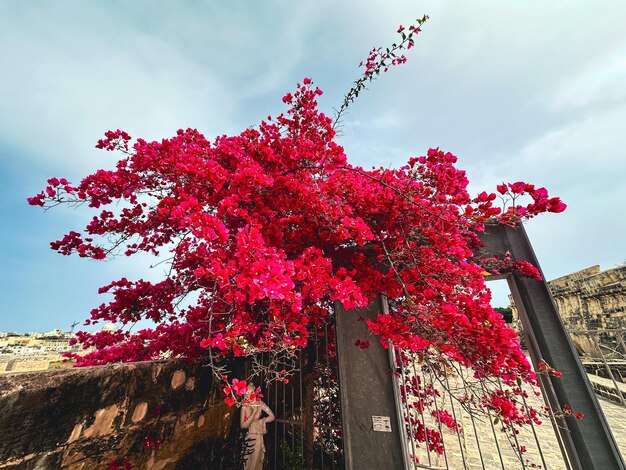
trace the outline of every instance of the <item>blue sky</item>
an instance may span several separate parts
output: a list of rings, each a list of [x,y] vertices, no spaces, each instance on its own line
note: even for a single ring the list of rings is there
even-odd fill
[[[195,127],[208,136],[236,133],[283,109],[280,97],[306,75],[325,91],[320,104],[328,113],[337,106],[359,72],[357,65],[371,47],[393,42],[396,28],[425,13],[431,16],[406,65],[389,72],[352,106],[345,119],[341,141],[352,164],[396,166],[436,145],[460,156],[459,166],[467,169],[473,192],[493,188],[502,181],[526,180],[548,188],[570,206],[563,214],[539,216],[526,226],[545,274],[550,279],[596,264],[608,269],[625,262],[626,142],[626,39],[623,31],[626,3],[619,1],[572,1],[486,2],[416,1],[217,2],[94,1],[26,2],[7,0],[0,2],[0,192],[0,264],[0,330],[48,330],[86,319],[91,308],[106,300],[96,294],[97,288],[120,276],[158,278],[160,271],[145,269],[150,260],[131,258],[99,263],[57,255],[47,245],[69,230],[82,227],[89,213],[63,208],[46,212],[28,206],[25,199],[42,189],[48,177],[55,176],[77,181],[92,170],[113,165],[112,154],[94,150],[95,143],[107,129],[122,128],[135,137],[156,139],[173,135],[178,128]],[[507,303],[498,288],[498,305]]]

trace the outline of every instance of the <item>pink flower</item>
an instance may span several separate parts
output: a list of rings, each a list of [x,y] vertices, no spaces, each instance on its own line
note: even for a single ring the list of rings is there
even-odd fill
[[[510,189],[513,194],[522,194],[526,189],[526,183],[522,182],[514,182],[516,183],[509,184]]]
[[[567,205],[561,201],[558,197],[554,198],[553,198],[548,201],[548,210],[549,212],[558,213],[563,212],[567,207]]]
[[[242,396],[246,394],[247,390],[247,386],[246,381],[242,380],[238,380],[236,378],[232,380],[232,387],[233,389],[237,395]]]
[[[211,344],[210,342],[211,347],[213,347],[221,350],[226,349],[226,341],[224,341],[224,337],[222,333],[218,333],[212,338],[211,339]]]

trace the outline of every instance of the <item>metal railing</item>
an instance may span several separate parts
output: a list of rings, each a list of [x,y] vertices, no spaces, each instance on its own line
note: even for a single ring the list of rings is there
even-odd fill
[[[588,339],[592,349],[582,357],[582,363],[589,372],[601,378],[596,380],[590,376],[590,380],[595,392],[600,395],[623,406],[626,406],[626,383],[624,379],[624,371],[626,371],[626,343],[624,338],[626,334],[626,328],[585,328],[581,329],[567,328],[574,339],[579,338]],[[610,383],[602,379],[604,376]]]

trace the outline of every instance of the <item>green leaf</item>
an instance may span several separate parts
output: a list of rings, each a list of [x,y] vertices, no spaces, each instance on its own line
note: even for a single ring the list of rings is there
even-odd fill
[[[499,418],[497,417],[496,416],[493,422],[493,424],[498,424],[499,422]]]

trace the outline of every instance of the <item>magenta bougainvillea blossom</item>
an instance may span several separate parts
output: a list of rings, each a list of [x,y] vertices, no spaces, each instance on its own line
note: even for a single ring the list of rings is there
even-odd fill
[[[31,205],[47,207],[62,204],[86,204],[95,214],[83,231],[72,231],[50,245],[59,253],[100,260],[143,252],[156,254],[168,268],[161,282],[122,278],[99,289],[112,299],[93,309],[87,323],[110,322],[123,326],[116,331],[78,332],[77,341],[92,352],[74,356],[79,366],[156,359],[164,356],[189,358],[246,356],[275,350],[291,354],[308,345],[314,330],[333,314],[333,302],[341,302],[347,310],[368,305],[378,293],[389,299],[390,311],[367,323],[368,328],[386,348],[390,344],[407,353],[453,362],[473,371],[475,377],[497,379],[512,387],[519,381],[537,383],[515,334],[492,308],[483,275],[515,270],[536,278],[540,275],[533,266],[515,260],[477,257],[478,236],[488,222],[514,224],[543,212],[561,212],[566,206],[544,189],[522,182],[499,185],[496,191],[469,195],[466,173],[457,167],[457,156],[435,147],[396,169],[366,169],[350,164],[336,137],[333,119],[319,110],[316,100],[323,92],[307,77],[282,98],[287,111],[237,135],[208,139],[195,129],[180,130],[172,137],[152,142],[136,139],[121,130],[108,131],[96,147],[122,155],[112,170],[99,170],[74,184],[62,178],[51,178],[43,192],[29,199]],[[481,404],[509,422],[522,423],[529,419],[510,394],[498,390],[486,392]],[[365,82],[382,69],[405,62],[405,56],[385,57],[385,50],[373,49],[365,64]],[[216,365],[229,404],[240,403],[246,392],[245,378],[227,378]],[[405,48],[412,46],[419,27],[399,30]],[[132,332],[123,327],[144,319],[152,320],[156,326]],[[421,440],[431,439],[431,446],[438,449],[432,430],[421,429]],[[442,411],[438,418],[454,430],[457,424]],[[285,370],[275,370],[276,380],[287,380]],[[511,202],[507,208],[495,203],[499,196]],[[428,400],[416,381],[415,396]],[[360,339],[355,346],[369,348],[369,340]]]

